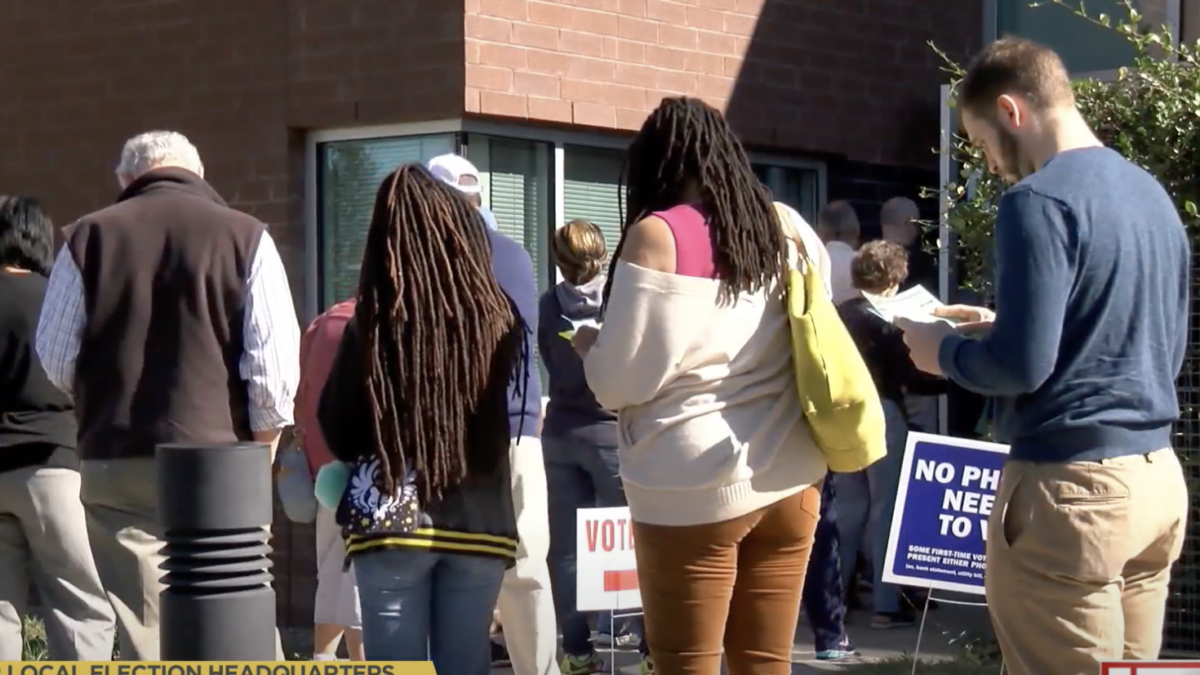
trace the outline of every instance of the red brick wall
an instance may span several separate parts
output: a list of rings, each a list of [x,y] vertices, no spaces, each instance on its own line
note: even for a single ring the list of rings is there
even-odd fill
[[[840,153],[866,161],[927,163],[936,128],[936,62],[923,45],[930,38],[960,54],[976,43],[980,30],[977,3],[958,0],[596,0],[466,0],[459,2],[388,2],[381,0],[95,0],[84,2],[6,0],[0,8],[0,192],[39,196],[60,224],[109,203],[118,191],[113,172],[124,139],[153,127],[180,130],[197,143],[207,166],[207,177],[231,203],[269,222],[290,271],[298,309],[304,293],[304,139],[308,129],[453,118],[471,113],[622,129],[635,129],[663,94],[689,92],[723,104],[751,143],[800,151]],[[281,623],[303,626],[311,618],[313,558],[311,528],[292,528],[277,514],[276,567]]]
[[[93,0],[86,2],[7,0],[0,7],[0,193],[30,194],[41,198],[61,225],[111,202],[119,190],[113,173],[123,141],[133,134],[157,127],[182,131],[200,148],[210,182],[233,204],[267,221],[289,268],[298,310],[304,308],[303,143],[308,128],[448,118],[462,114],[463,6],[452,2],[384,2],[377,0]],[[314,568],[311,529],[289,527],[277,513],[275,547],[280,621],[301,626],[311,620]]]
[[[925,43],[930,40],[961,58],[977,46],[983,33],[980,3],[946,0],[466,0],[466,106],[467,112],[620,129],[636,129],[664,95],[697,95],[725,108],[748,143],[800,151],[838,153],[857,160],[886,163],[929,162],[929,148],[937,141],[939,62]]]

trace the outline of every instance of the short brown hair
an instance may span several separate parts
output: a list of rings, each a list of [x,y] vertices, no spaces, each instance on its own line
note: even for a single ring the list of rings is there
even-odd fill
[[[1029,40],[1013,37],[1005,37],[990,44],[971,61],[966,74],[958,85],[957,100],[960,108],[978,114],[994,104],[997,98],[1005,94],[1018,95],[1035,108],[1043,110],[1064,105],[1074,105],[1074,98],[1069,74],[1060,57],[1050,48]]]
[[[586,220],[577,219],[569,222],[555,232],[554,239],[555,262],[567,281],[576,285],[587,283],[599,274],[607,258],[607,248],[602,232],[598,226]]]
[[[850,269],[853,286],[857,289],[872,294],[879,294],[904,282],[908,275],[908,253],[903,247],[895,243],[884,241],[872,241],[862,246],[852,260]]]

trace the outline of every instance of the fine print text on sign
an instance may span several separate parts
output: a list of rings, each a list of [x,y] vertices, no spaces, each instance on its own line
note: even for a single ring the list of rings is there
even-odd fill
[[[883,577],[885,582],[976,594],[984,594],[983,577],[986,566],[987,521],[993,507],[1002,469],[1008,450],[1004,445],[919,433],[910,433],[907,440]]]
[[[577,513],[577,607],[580,611],[623,610],[641,608],[641,601],[638,583],[632,523],[627,507],[579,509]]]

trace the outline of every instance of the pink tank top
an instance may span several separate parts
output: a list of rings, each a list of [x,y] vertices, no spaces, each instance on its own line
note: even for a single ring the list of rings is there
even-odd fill
[[[715,279],[715,264],[708,223],[706,218],[698,209],[691,205],[684,204],[650,214],[662,219],[672,231],[676,248],[676,275]]]

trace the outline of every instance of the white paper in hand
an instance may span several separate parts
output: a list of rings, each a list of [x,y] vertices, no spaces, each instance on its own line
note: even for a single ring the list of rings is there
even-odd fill
[[[599,324],[593,319],[573,320],[567,317],[562,317],[572,324],[571,329],[559,333],[560,336],[567,340],[571,340],[580,328],[587,326],[599,328]]]
[[[879,296],[863,293],[865,297],[871,305],[871,311],[884,320],[892,324],[897,317],[917,322],[930,323],[940,321],[952,324],[957,323],[950,319],[935,316],[931,313],[937,308],[945,306],[942,302],[923,286],[916,286],[908,290],[890,297]]]

